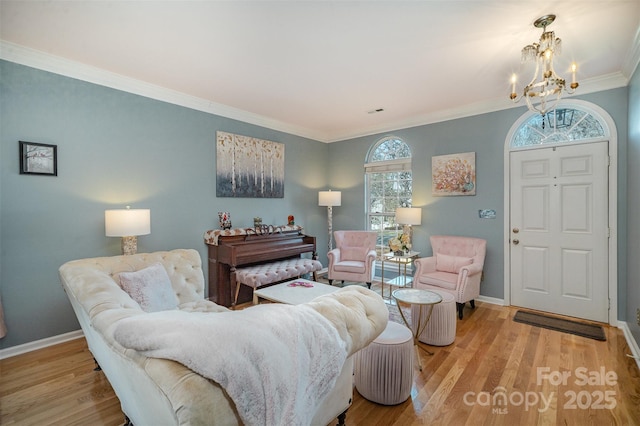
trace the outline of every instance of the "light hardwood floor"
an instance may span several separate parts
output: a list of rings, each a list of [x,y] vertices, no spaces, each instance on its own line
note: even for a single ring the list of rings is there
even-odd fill
[[[605,326],[607,341],[603,342],[512,322],[516,309],[477,302],[475,310],[465,309],[464,319],[459,321],[455,343],[447,347],[429,347],[435,352],[432,357],[420,350],[423,372],[417,370],[410,399],[396,406],[382,406],[365,400],[355,390],[353,404],[347,413],[347,425],[621,425],[640,425],[640,375],[634,360],[625,355],[630,353],[621,330]],[[124,420],[118,402],[102,372],[93,371],[94,363],[83,338],[0,361],[0,425],[122,425]],[[570,374],[563,383],[555,385],[544,379],[538,380],[538,370],[546,368],[552,380],[561,374]],[[589,378],[586,384],[581,384],[585,375]],[[493,395],[506,397],[493,401]]]

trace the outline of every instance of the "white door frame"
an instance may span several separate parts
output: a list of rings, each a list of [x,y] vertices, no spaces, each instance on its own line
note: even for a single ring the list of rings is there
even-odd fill
[[[610,115],[603,109],[592,103],[580,100],[569,100],[560,102],[559,107],[572,107],[589,112],[600,120],[603,125],[605,133],[605,137],[592,140],[580,140],[575,143],[597,142],[608,139],[610,164],[608,175],[608,217],[610,237],[609,236],[608,252],[609,325],[618,326],[618,317],[617,246],[617,189],[618,177],[617,173],[618,157],[618,145],[617,130],[614,122]],[[536,113],[528,111],[519,118],[511,127],[507,135],[504,146],[504,214],[503,218],[504,252],[504,306],[511,306],[510,257],[510,163],[511,142],[520,126]],[[543,144],[540,148],[552,147],[552,144]],[[571,144],[568,142],[561,145]]]

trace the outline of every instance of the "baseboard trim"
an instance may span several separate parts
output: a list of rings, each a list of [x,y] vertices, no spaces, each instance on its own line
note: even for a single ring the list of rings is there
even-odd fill
[[[640,370],[640,349],[635,339],[628,326],[627,322],[623,321],[618,321],[617,327],[622,330],[625,337],[627,343],[632,353],[631,354],[635,360],[638,367]]]
[[[23,354],[29,352],[73,340],[84,337],[82,330],[78,330],[66,333],[15,346],[0,350],[0,360]]]
[[[504,299],[500,299],[491,297],[485,296],[480,295],[476,300],[492,304],[503,306],[505,306],[504,301]]]

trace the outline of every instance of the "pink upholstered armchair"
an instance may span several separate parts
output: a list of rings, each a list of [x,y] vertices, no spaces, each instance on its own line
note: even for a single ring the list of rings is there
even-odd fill
[[[433,289],[449,292],[455,297],[458,311],[458,317],[462,320],[465,303],[470,302],[471,308],[475,308],[474,299],[478,297],[486,250],[486,240],[476,238],[456,236],[432,236],[430,239],[434,256],[415,260],[416,270],[414,277],[414,288]]]
[[[376,249],[377,233],[369,231],[335,231],[334,236],[336,243],[336,248],[332,250],[328,253],[328,279],[330,284],[335,280],[362,282],[366,283],[368,288],[370,288],[374,273],[375,267]]]

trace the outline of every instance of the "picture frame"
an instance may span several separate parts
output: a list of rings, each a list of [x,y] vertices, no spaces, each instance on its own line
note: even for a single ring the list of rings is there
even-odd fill
[[[216,131],[216,197],[272,198],[284,198],[285,170],[285,144],[221,131]]]
[[[57,145],[46,144],[31,142],[19,141],[20,163],[20,174],[46,175],[53,176],[57,176]]]
[[[476,179],[475,152],[468,152],[455,154],[435,156],[432,157],[432,196],[471,196],[476,195]]]

